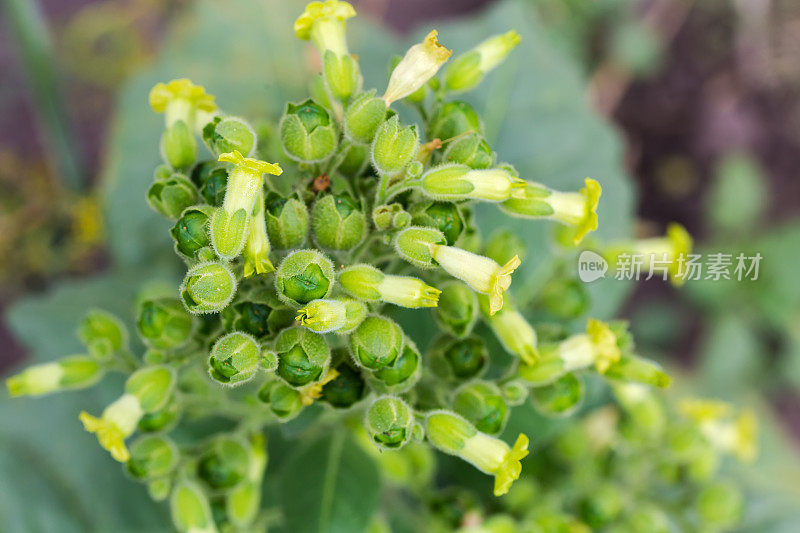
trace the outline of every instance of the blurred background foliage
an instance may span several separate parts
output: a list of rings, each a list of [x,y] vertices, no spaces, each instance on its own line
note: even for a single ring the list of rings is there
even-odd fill
[[[749,487],[745,530],[792,531],[798,522],[797,438],[800,434],[800,242],[800,97],[799,37],[800,9],[792,0],[507,0],[497,1],[365,0],[355,3],[361,17],[352,27],[351,47],[360,57],[366,86],[384,87],[389,59],[435,25],[445,45],[462,52],[487,35],[515,27],[524,40],[507,64],[468,98],[485,117],[488,141],[525,176],[564,190],[574,189],[589,175],[604,184],[598,239],[661,233],[667,222],[680,221],[697,238],[699,252],[760,253],[764,257],[758,282],[691,282],[679,291],[657,280],[631,285],[611,280],[577,286],[574,306],[548,300],[546,289],[556,283],[575,284],[574,262],[558,256],[550,226],[505,225],[528,244],[524,282],[514,289],[537,319],[621,316],[630,319],[640,351],[680,373],[676,394],[710,395],[759,407],[762,452],[757,467],[740,472]],[[268,152],[283,102],[304,96],[315,59],[289,29],[303,2],[272,0],[145,0],[57,1],[2,0],[4,15],[0,29],[0,249],[0,294],[4,315],[0,372],[22,360],[49,360],[81,349],[72,331],[86,308],[102,307],[129,319],[139,283],[177,282],[179,274],[164,221],[145,206],[144,194],[158,160],[159,117],[148,112],[145,95],[155,82],[185,76],[205,86],[229,112],[254,119]],[[62,396],[56,401],[0,399],[0,513],[9,531],[155,531],[167,523],[166,510],[150,504],[141,487],[130,483],[77,425],[78,409],[99,410],[120,386],[111,380],[93,391]],[[362,450],[322,437],[295,451],[276,433],[270,440],[271,457],[288,457],[271,463],[265,506],[281,508],[289,530],[302,532],[307,510],[281,501],[280,483],[313,484],[319,456],[335,457],[359,475],[359,485],[334,472],[336,491],[361,494],[359,509],[343,509],[336,498],[326,512],[366,522],[377,504],[379,478]],[[529,407],[510,422],[509,431],[523,427],[534,436],[534,451],[559,434],[562,422],[545,419]],[[480,212],[484,228],[497,226],[494,209]],[[602,391],[586,399],[584,411],[606,400]],[[306,466],[298,475],[285,475],[285,464]],[[445,478],[463,475],[445,465]],[[343,532],[362,523],[341,522]]]

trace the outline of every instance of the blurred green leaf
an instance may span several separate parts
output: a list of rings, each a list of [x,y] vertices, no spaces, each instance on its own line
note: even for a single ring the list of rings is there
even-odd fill
[[[286,459],[281,472],[282,479],[280,496],[285,520],[286,530],[294,533],[315,532],[349,533],[364,530],[377,509],[380,493],[380,476],[374,461],[352,440],[343,429],[331,434],[326,434]]]
[[[707,208],[707,215],[709,222],[714,230],[723,234],[740,233],[751,233],[753,228],[758,227],[758,223],[765,209],[768,196],[767,186],[763,170],[754,158],[745,154],[735,153],[727,156],[721,161],[716,169],[713,185],[709,193]]]
[[[751,323],[742,315],[731,313],[716,316],[710,323],[708,331],[699,349],[702,358],[699,362],[699,370],[704,389],[708,394],[734,401],[738,395],[745,391],[759,388],[765,365],[766,351]]]

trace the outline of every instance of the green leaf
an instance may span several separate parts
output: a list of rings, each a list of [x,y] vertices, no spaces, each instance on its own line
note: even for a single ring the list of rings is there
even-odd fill
[[[287,459],[281,473],[282,479],[280,494],[287,530],[295,533],[320,532],[346,533],[364,530],[377,509],[380,491],[379,473],[374,462],[344,431],[340,430],[316,440]]]
[[[754,158],[745,154],[734,153],[725,157],[716,168],[714,182],[709,193],[707,208],[709,222],[714,230],[723,234],[738,233],[747,233],[757,226],[765,209],[768,196],[767,186],[763,170]]]

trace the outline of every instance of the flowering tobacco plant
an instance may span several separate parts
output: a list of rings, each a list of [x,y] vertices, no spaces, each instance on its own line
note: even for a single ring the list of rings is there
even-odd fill
[[[636,355],[624,324],[589,319],[584,332],[542,342],[508,293],[524,251],[505,233],[483,242],[472,210],[480,201],[515,217],[557,221],[565,227],[573,246],[596,228],[600,183],[588,178],[579,191],[556,191],[520,175],[510,164],[500,162],[484,136],[480,116],[456,95],[473,88],[513,50],[521,37],[513,31],[490,38],[454,59],[433,30],[395,64],[383,93],[363,89],[359,61],[348,49],[345,24],[356,12],[346,1],[310,2],[295,24],[296,37],[313,42],[323,67],[308,99],[287,104],[277,129],[285,159],[262,161],[263,144],[246,119],[225,114],[206,91],[185,78],[157,84],[149,94],[150,107],[166,119],[160,145],[164,164],[157,168],[146,198],[151,207],[173,222],[174,250],[188,266],[181,286],[172,292],[143,291],[137,304],[137,332],[148,349],[139,357],[130,352],[127,332],[119,320],[103,311],[90,311],[78,330],[88,353],[32,367],[7,380],[12,395],[37,395],[92,386],[110,371],[128,375],[120,396],[99,414],[80,413],[80,422],[134,479],[144,482],[154,500],[169,499],[175,526],[179,531],[257,530],[265,525],[259,502],[267,464],[265,427],[290,421],[315,404],[324,406],[327,418],[352,432],[383,461],[402,461],[405,454],[430,458],[432,448],[463,460],[494,479],[494,496],[503,496],[520,476],[530,443],[525,433],[508,442],[499,438],[513,408],[529,400],[546,415],[562,416],[574,410],[583,396],[582,374],[593,373],[627,395],[623,403],[649,396],[650,387],[666,387],[670,378],[654,363]],[[217,416],[238,420],[237,429],[179,446],[175,430],[185,420]],[[441,333],[428,346],[395,321],[397,307],[430,315]],[[487,340],[473,332],[481,320],[515,361],[501,377],[487,378],[490,359]],[[720,446],[735,446],[738,438],[709,417],[697,415],[706,421],[696,435]],[[395,108],[401,100],[418,112],[419,124],[403,124]]]

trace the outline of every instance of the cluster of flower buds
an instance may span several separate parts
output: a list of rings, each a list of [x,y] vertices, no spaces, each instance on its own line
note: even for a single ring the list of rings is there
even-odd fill
[[[600,184],[589,178],[579,192],[559,192],[525,179],[509,164],[498,163],[472,106],[449,96],[473,88],[512,51],[521,38],[514,31],[489,39],[452,61],[441,79],[437,75],[452,53],[438,42],[435,30],[409,49],[392,70],[385,92],[363,91],[359,62],[347,46],[346,23],[356,12],[346,1],[311,2],[295,24],[296,37],[313,42],[323,65],[311,99],[287,105],[277,128],[282,154],[273,153],[244,119],[223,113],[204,89],[183,78],[153,87],[150,106],[167,118],[160,148],[164,159],[146,196],[153,209],[171,220],[175,252],[187,265],[183,282],[170,293],[144,293],[137,303],[136,327],[147,349],[140,358],[131,354],[121,322],[102,312],[91,312],[79,330],[88,353],[29,368],[7,382],[13,395],[36,395],[94,385],[108,370],[128,373],[123,393],[97,417],[82,412],[80,420],[132,477],[146,482],[154,499],[170,498],[173,518],[179,531],[215,531],[224,524],[243,531],[256,519],[267,458],[261,428],[290,420],[315,403],[343,419],[357,412],[364,425],[361,440],[387,452],[394,464],[418,464],[431,447],[460,458],[495,479],[494,495],[504,495],[520,476],[529,441],[527,435],[502,435],[513,407],[529,400],[547,416],[561,416],[575,409],[583,397],[583,374],[595,372],[623,390],[630,383],[663,388],[670,380],[656,365],[636,356],[624,327],[590,319],[586,332],[540,342],[537,333],[507,292],[526,252],[519,239],[504,233],[483,243],[473,212],[475,202],[517,217],[554,220],[571,228],[574,244],[596,228]],[[177,447],[168,435],[185,413],[246,419],[241,431],[219,434],[197,445]],[[698,432],[722,450],[738,444],[721,421],[706,419]],[[391,106],[403,99],[421,112],[422,124],[405,125]],[[438,327],[441,333],[427,347],[408,320],[413,316]],[[492,333],[513,364],[492,373]],[[484,324],[486,334],[476,334],[476,324]],[[143,435],[126,444],[136,431]]]
[[[392,481],[418,493],[426,501],[424,522],[429,531],[486,531],[495,532],[532,531],[666,533],[673,531],[731,531],[741,525],[745,501],[743,491],[734,480],[723,473],[720,464],[730,455],[749,461],[755,452],[753,416],[749,411],[739,412],[731,405],[716,401],[689,399],[673,404],[640,383],[617,383],[611,388],[619,405],[596,408],[570,425],[556,427],[549,443],[529,459],[534,463],[501,500],[487,504],[486,499],[464,487],[434,488],[431,482],[425,457],[417,452],[417,470],[402,464],[399,456],[387,467],[404,474],[396,476]],[[470,458],[473,448],[498,446],[486,437],[478,442],[469,423],[454,416],[429,414],[429,430],[444,451]],[[480,469],[514,469],[516,450],[500,444],[491,465],[475,462]]]

